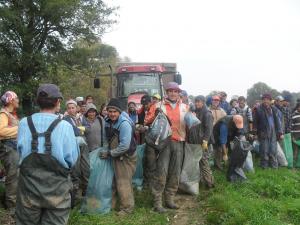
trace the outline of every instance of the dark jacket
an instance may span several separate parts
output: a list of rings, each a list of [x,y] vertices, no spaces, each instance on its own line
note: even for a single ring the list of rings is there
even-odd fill
[[[270,135],[271,134],[269,121],[268,120],[268,110],[264,105],[260,105],[256,110],[254,114],[254,120],[253,124],[254,130],[258,131],[257,132],[258,138],[261,139],[271,138]],[[274,127],[277,137],[283,134],[283,133],[280,120],[278,116],[277,108],[273,106],[270,107],[270,112],[273,118],[274,122]]]
[[[201,123],[200,125],[201,131],[200,135],[202,136],[202,140],[205,140],[209,142],[210,143],[214,143],[213,136],[212,137],[213,125],[213,117],[211,111],[205,106],[204,105],[202,109],[196,109],[195,112],[197,117],[200,121]]]

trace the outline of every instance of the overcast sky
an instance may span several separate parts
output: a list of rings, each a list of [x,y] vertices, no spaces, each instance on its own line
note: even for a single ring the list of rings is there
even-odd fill
[[[285,90],[300,92],[300,0],[188,0],[184,1],[174,0],[115,0],[107,2],[120,6],[119,15],[119,23],[113,27],[112,31],[104,35],[103,42],[115,46],[121,57],[128,56],[133,62],[175,62],[179,71],[183,77],[183,83],[182,88],[194,95],[202,94],[206,95],[213,90],[225,90],[229,96],[234,94],[245,95],[247,90],[256,82],[261,81],[280,91]]]

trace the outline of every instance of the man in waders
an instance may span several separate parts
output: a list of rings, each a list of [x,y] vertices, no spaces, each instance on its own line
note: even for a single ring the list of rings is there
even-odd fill
[[[16,203],[16,197],[18,177],[18,166],[19,156],[17,152],[17,143],[16,139],[18,130],[19,121],[17,116],[16,111],[19,106],[19,100],[17,95],[12,91],[7,91],[1,98],[1,102],[3,106],[0,112],[0,161],[4,167],[6,176],[5,183],[5,205],[11,215],[14,215],[14,211]]]
[[[178,189],[181,170],[183,159],[184,146],[186,137],[186,125],[184,119],[185,114],[188,112],[188,105],[181,102],[180,95],[181,90],[176,82],[170,82],[165,86],[167,97],[163,101],[156,104],[151,107],[145,119],[145,124],[150,125],[154,120],[158,111],[161,111],[169,118],[172,131],[172,135],[170,144],[158,154],[156,164],[156,166],[153,179],[151,179],[152,184],[151,185],[152,193],[154,197],[154,208],[156,212],[163,213],[167,211],[162,205],[162,194],[165,193],[166,208],[175,209],[180,208],[174,203],[174,198]]]
[[[20,172],[17,196],[16,217],[16,225],[63,225],[67,224],[71,205],[71,199],[70,192],[72,188],[72,184],[70,176],[70,169],[75,165],[79,151],[72,126],[66,121],[61,120],[55,113],[56,109],[60,104],[62,96],[57,86],[53,84],[45,84],[40,86],[37,92],[37,102],[41,111],[21,120],[18,135],[18,151],[20,154]]]
[[[121,105],[118,99],[112,98],[107,106],[108,116],[106,119],[106,134],[109,145],[109,152],[102,152],[100,156],[103,160],[111,156],[113,161],[114,174],[113,193],[113,200],[112,205],[114,209],[116,202],[116,194],[118,195],[120,202],[120,210],[117,215],[124,215],[132,212],[134,208],[134,196],[132,184],[132,177],[134,174],[136,167],[137,158],[136,153],[136,144],[134,136],[134,125],[127,114],[121,110]]]

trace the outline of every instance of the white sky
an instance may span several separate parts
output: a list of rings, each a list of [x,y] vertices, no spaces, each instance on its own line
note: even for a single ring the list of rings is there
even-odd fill
[[[256,82],[261,81],[280,91],[287,90],[294,92],[300,92],[300,0],[188,0],[184,1],[174,0],[115,0],[108,3],[120,6],[119,15],[119,22],[110,33],[104,35],[103,42],[115,46],[121,57],[128,56],[133,62],[177,62],[178,71],[183,75],[183,83],[182,88],[194,95],[202,94],[206,95],[213,90],[225,90],[229,96],[234,94],[245,95],[247,90]]]

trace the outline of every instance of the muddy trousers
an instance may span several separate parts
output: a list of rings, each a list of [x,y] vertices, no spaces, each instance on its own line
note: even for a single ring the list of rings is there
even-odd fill
[[[130,213],[134,208],[134,196],[132,182],[132,178],[136,169],[137,157],[135,152],[133,155],[129,156],[127,154],[120,157],[113,158],[114,177],[113,184],[112,203],[112,207],[115,208],[117,199],[117,197],[119,198],[120,206],[120,211],[124,211]]]
[[[217,168],[222,170],[223,168],[222,164],[223,158],[223,156],[222,147],[219,145],[214,144],[213,146],[214,156],[214,166]]]
[[[208,151],[204,151],[203,154],[203,155],[199,163],[200,172],[201,182],[206,185],[206,186],[210,188],[214,186],[214,179],[211,168],[210,169],[209,160],[209,155]]]
[[[259,147],[260,153],[260,166],[263,168],[271,167],[272,168],[278,168],[277,153],[277,144],[275,132],[273,132],[270,138],[259,139],[259,143],[260,143]]]
[[[87,145],[81,145],[80,148],[80,155],[75,165],[72,170],[71,175],[73,186],[73,194],[76,195],[81,185],[83,196],[85,193],[87,188],[90,171],[89,152]]]
[[[0,143],[0,160],[1,162],[4,167],[6,176],[5,185],[5,204],[7,208],[14,208],[16,204],[17,182],[18,184],[18,167],[19,155],[17,151]]]
[[[154,197],[155,204],[156,204],[162,201],[162,194],[165,193],[166,201],[173,202],[175,196],[178,189],[183,159],[184,146],[184,142],[178,142],[172,141],[169,145],[159,153],[156,163],[156,167],[151,187],[152,193]]]
[[[69,207],[68,209],[50,209],[32,208],[28,208],[24,206],[18,205],[17,208],[17,212],[23,216],[21,218],[17,217],[16,225],[66,225],[68,221],[70,211]]]
[[[147,144],[145,150],[144,163],[144,185],[149,186],[150,188],[150,184],[154,183],[152,181],[155,173],[156,165],[157,153],[155,149],[148,145]]]

